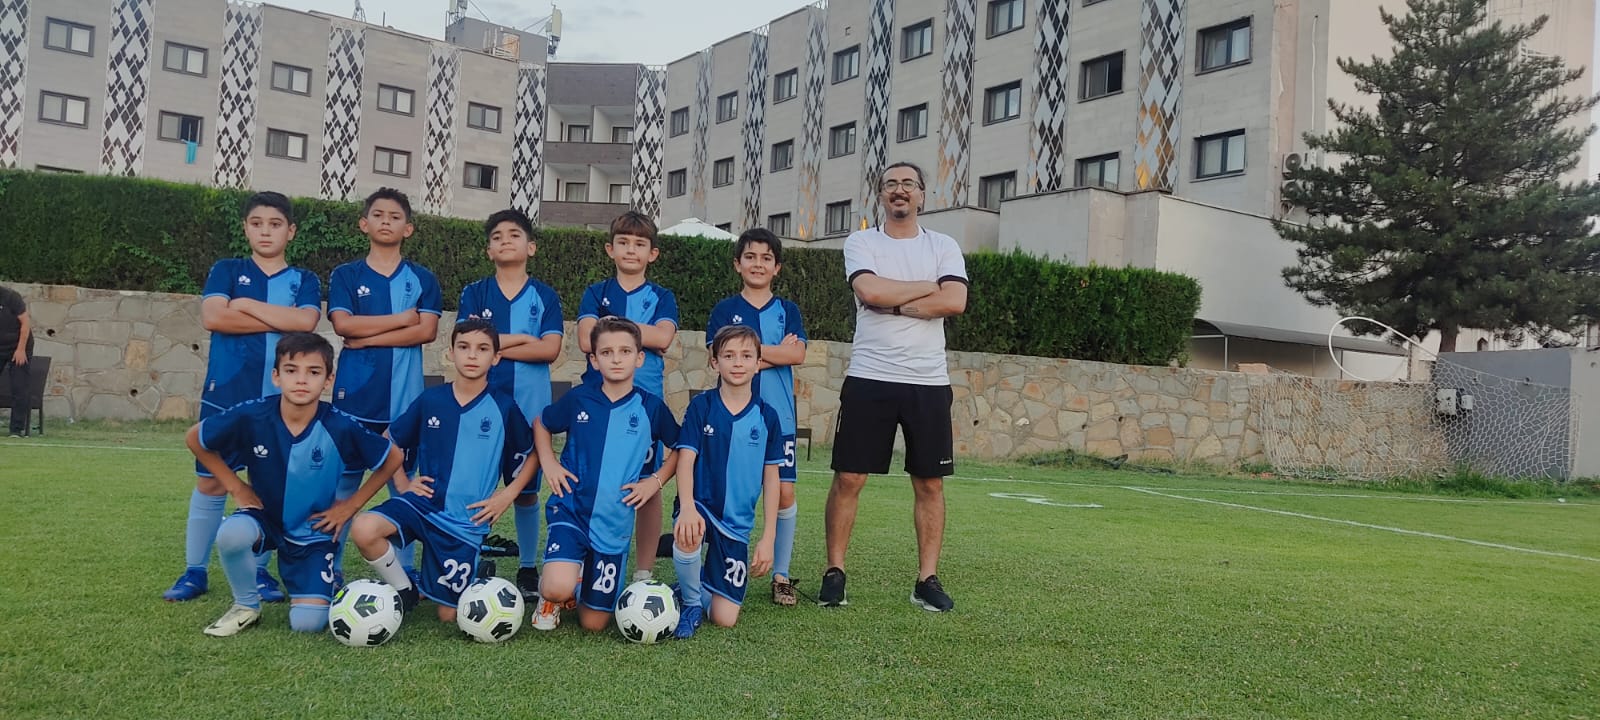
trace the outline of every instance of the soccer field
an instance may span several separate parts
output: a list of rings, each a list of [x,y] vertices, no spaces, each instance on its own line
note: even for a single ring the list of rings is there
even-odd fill
[[[423,607],[388,645],[373,649],[344,648],[327,635],[292,634],[284,605],[269,605],[260,627],[228,640],[200,634],[231,602],[215,559],[210,594],[188,604],[167,604],[158,597],[182,569],[182,534],[193,470],[178,425],[64,427],[45,437],[0,442],[0,718],[367,717],[1140,718],[1600,718],[1600,500],[1492,500],[1204,476],[1077,470],[966,462],[945,486],[950,518],[940,575],[958,607],[946,616],[922,612],[907,601],[916,570],[909,486],[902,476],[874,477],[864,494],[849,563],[849,608],[778,608],[767,602],[767,580],[755,579],[739,628],[706,627],[691,641],[634,647],[614,633],[588,636],[569,621],[553,634],[524,629],[506,645],[475,645]],[[826,448],[802,463],[799,531],[794,568],[803,593],[814,594],[822,569],[822,509],[827,487]],[[345,570],[352,579],[374,575],[351,549]],[[509,513],[495,531],[513,536]]]

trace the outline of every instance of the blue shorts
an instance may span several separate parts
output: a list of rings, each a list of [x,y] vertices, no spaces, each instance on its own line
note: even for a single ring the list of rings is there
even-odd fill
[[[706,552],[702,569],[702,584],[705,589],[729,600],[741,606],[747,590],[749,567],[749,552],[748,543],[729,538],[709,523],[702,543]]]
[[[466,542],[438,528],[408,501],[402,498],[390,498],[369,511],[387,519],[397,528],[400,546],[419,541],[423,544],[421,561],[417,569],[421,579],[420,593],[440,605],[455,608],[461,594],[475,578],[481,546],[480,542]]]
[[[782,439],[784,456],[784,461],[779,466],[779,476],[780,482],[795,483],[797,479],[796,435],[791,433],[783,435]]]
[[[548,534],[543,563],[566,562],[580,565],[580,580],[577,601],[585,607],[608,613],[614,612],[624,586],[622,575],[626,567],[628,552],[626,547],[619,553],[599,553],[592,548],[588,536],[588,528],[561,505],[550,503],[546,507]]]
[[[288,595],[294,599],[316,598],[332,602],[336,549],[336,543],[331,540],[302,544],[288,540],[277,522],[273,521],[261,510],[248,508],[235,511],[234,515],[247,517],[256,522],[260,535],[253,549],[257,553],[273,550],[277,551],[279,573]]]

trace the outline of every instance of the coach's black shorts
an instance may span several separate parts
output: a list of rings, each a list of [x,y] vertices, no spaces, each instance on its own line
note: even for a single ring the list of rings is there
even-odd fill
[[[954,473],[951,409],[953,395],[951,387],[888,382],[847,376],[840,391],[840,406],[834,437],[832,469],[839,472],[882,474],[889,471],[897,425],[903,430],[906,448],[905,471],[914,477],[944,477]]]

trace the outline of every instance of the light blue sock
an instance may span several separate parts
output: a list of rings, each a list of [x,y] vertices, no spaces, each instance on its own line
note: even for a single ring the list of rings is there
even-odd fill
[[[270,563],[272,555],[270,551],[264,551],[256,555],[257,568],[261,568],[270,569]]]
[[[187,568],[204,570],[208,564],[213,542],[222,523],[227,496],[213,496],[204,494],[197,489],[192,490],[186,528],[185,556]]]
[[[250,516],[236,514],[224,521],[216,536],[216,542],[224,573],[229,583],[236,604],[258,609],[262,603],[256,585],[256,574],[257,568],[254,546],[261,536],[260,525]]]
[[[540,507],[536,504],[526,506],[514,505],[514,516],[519,552],[519,567],[535,567],[541,546],[539,540]]]
[[[677,574],[680,591],[685,608],[702,605],[703,594],[702,585],[702,559],[700,547],[687,553],[675,544],[673,548],[673,559]]]
[[[408,575],[415,575],[415,552],[416,542],[410,542],[396,550],[396,554],[400,565]],[[398,497],[401,493],[397,492],[394,482],[391,480],[388,484],[389,494],[391,498]]]
[[[326,605],[304,604],[292,604],[289,610],[289,618],[290,626],[293,631],[313,633],[322,631],[326,628],[330,607]]]
[[[775,576],[781,576],[787,579],[792,579],[790,572],[790,564],[793,552],[797,513],[797,504],[778,510],[775,528],[774,562],[772,571]]]

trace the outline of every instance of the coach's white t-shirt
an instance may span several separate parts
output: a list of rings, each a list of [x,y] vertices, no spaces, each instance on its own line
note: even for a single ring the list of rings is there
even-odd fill
[[[874,380],[920,385],[943,386],[950,384],[946,359],[943,319],[926,320],[877,312],[866,309],[857,297],[857,313],[853,347],[847,375]],[[852,281],[861,273],[871,273],[883,278],[902,281],[941,281],[947,279],[967,281],[964,259],[959,246],[950,236],[920,227],[916,238],[894,239],[877,227],[852,232],[844,244],[844,258],[847,277]]]

